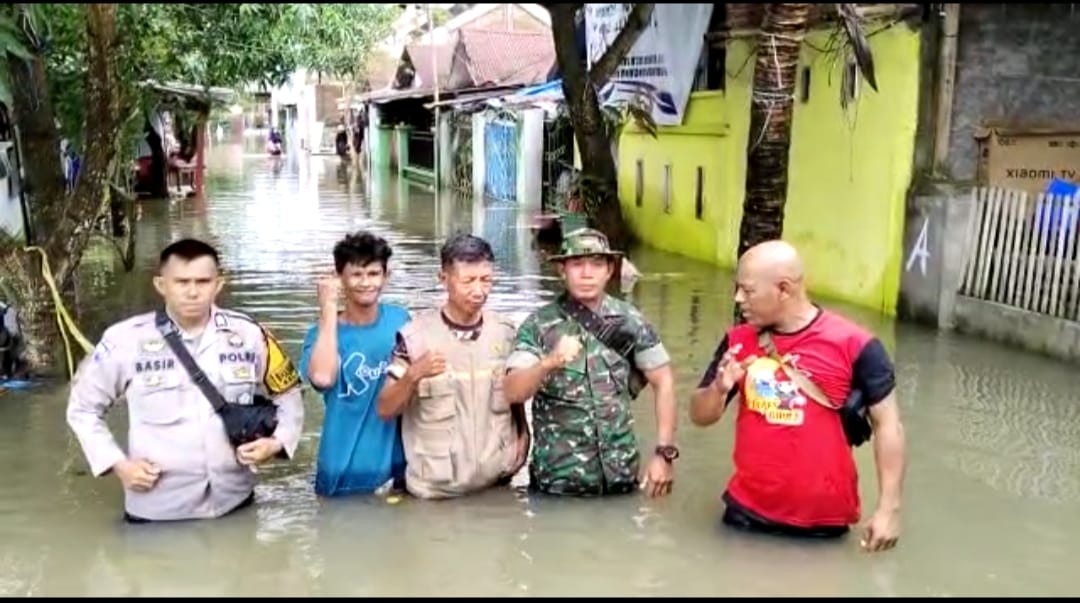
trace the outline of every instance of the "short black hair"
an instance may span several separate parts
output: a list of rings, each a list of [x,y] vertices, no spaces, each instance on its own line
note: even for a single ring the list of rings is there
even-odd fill
[[[441,265],[444,270],[449,269],[457,261],[465,263],[477,263],[485,261],[494,262],[495,258],[490,244],[482,238],[466,233],[460,233],[449,238],[440,249]]]
[[[220,266],[219,254],[215,248],[206,242],[192,238],[185,238],[174,242],[165,247],[161,252],[159,258],[159,268],[165,265],[172,256],[176,256],[187,261],[192,261],[199,258],[208,256],[211,257],[216,265]]]
[[[348,264],[364,266],[374,262],[380,262],[385,273],[389,261],[392,256],[392,249],[388,242],[383,238],[366,231],[360,231],[346,236],[335,245],[333,253],[336,270],[340,275]]]

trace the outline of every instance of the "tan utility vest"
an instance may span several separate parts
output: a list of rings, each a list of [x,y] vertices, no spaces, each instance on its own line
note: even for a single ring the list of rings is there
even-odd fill
[[[515,453],[515,435],[509,406],[504,397],[502,380],[515,333],[513,324],[496,314],[485,312],[480,336],[474,341],[461,341],[444,321],[438,309],[417,315],[402,330],[409,358],[415,361],[430,350],[438,351],[446,358],[447,368],[443,374],[419,381],[417,394],[402,414],[402,435],[407,463],[406,486],[410,493],[420,498],[445,498],[458,496],[487,488],[508,474],[513,468]]]

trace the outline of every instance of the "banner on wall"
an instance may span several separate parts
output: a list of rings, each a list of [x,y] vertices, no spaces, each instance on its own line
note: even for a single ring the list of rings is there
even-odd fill
[[[656,4],[651,20],[605,86],[599,92],[599,103],[606,105],[629,101],[641,94],[651,100],[653,120],[659,125],[681,125],[698,67],[714,4],[672,4]],[[585,25],[586,31],[587,63],[590,68],[603,54],[622,29],[634,4],[586,4]]]

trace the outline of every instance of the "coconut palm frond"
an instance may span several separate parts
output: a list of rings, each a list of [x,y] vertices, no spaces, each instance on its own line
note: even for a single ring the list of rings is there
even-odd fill
[[[856,10],[856,4],[837,4],[837,9],[840,25],[846,36],[848,45],[853,53],[855,62],[860,73],[874,91],[878,90],[876,82],[872,53],[870,49],[868,40],[863,27],[863,21]]]

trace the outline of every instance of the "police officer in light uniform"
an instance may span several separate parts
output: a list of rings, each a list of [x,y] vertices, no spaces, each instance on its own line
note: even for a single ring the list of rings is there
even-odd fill
[[[236,447],[230,444],[222,420],[167,344],[155,323],[155,312],[138,315],[110,327],[76,374],[68,403],[67,420],[78,439],[95,477],[115,473],[125,489],[125,517],[130,521],[215,518],[252,503],[255,481],[254,466],[277,456],[293,458],[304,419],[298,373],[275,339],[249,316],[216,307],[214,301],[223,284],[217,252],[206,243],[186,238],[163,249],[154,286],[164,299],[166,312],[179,329],[186,349],[228,403],[250,404],[258,392],[276,402],[278,424],[273,434]],[[118,446],[105,421],[106,410],[119,399],[126,399],[130,415],[127,454]]]

